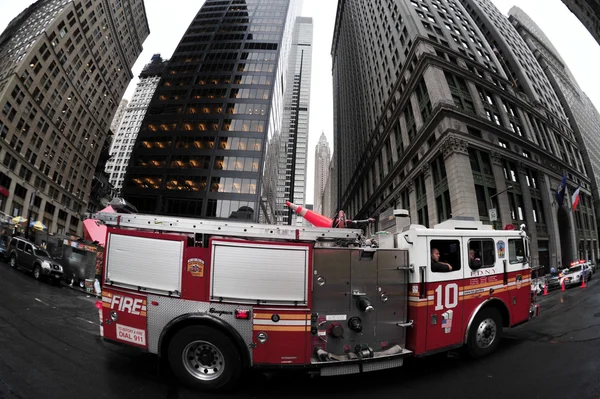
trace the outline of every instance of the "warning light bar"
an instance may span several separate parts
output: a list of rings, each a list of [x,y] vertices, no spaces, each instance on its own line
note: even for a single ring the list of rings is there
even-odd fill
[[[235,312],[235,317],[236,319],[245,320],[249,320],[250,318],[251,311],[250,310],[236,309]]]

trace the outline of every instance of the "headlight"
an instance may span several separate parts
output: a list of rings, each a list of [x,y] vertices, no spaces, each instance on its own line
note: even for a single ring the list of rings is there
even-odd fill
[[[42,262],[42,267],[48,269],[50,269],[51,268],[51,264],[49,262],[45,261]]]

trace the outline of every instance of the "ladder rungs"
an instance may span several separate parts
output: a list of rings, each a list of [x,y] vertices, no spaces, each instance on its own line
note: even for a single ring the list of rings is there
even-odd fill
[[[143,229],[177,232],[227,235],[258,238],[269,238],[311,240],[326,239],[347,239],[354,240],[362,234],[362,230],[348,229],[305,227],[299,227],[280,225],[252,224],[208,220],[202,219],[183,218],[154,215],[136,214],[96,213],[91,218],[102,221],[107,225]]]

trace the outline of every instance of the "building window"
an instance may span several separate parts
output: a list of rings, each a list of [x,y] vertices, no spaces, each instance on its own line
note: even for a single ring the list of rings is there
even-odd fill
[[[416,134],[416,124],[413,111],[412,108],[412,104],[410,100],[410,98],[406,105],[405,110],[405,114],[406,124],[408,132],[409,143],[413,142]]]
[[[394,126],[394,134],[396,145],[396,150],[398,158],[399,162],[401,158],[404,151],[404,149],[402,135],[401,129],[400,122],[397,122]]]
[[[425,124],[431,114],[432,110],[431,104],[426,85],[424,80],[422,78],[416,88],[416,93],[423,122]]]
[[[415,179],[414,184],[416,193],[417,209],[418,219],[418,223],[424,226],[429,227],[429,220],[427,200],[426,189],[424,176],[425,175],[421,174]]]
[[[445,71],[444,73],[452,95],[455,106],[474,115],[475,111],[472,98],[468,90],[465,80],[450,73]]]

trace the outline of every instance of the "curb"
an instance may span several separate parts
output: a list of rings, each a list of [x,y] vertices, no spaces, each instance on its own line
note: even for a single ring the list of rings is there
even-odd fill
[[[64,282],[61,281],[61,286],[91,297],[101,298],[101,295],[93,292],[89,292],[85,291],[85,289],[78,286],[73,286]]]

